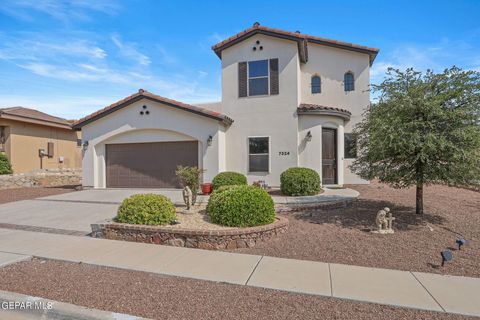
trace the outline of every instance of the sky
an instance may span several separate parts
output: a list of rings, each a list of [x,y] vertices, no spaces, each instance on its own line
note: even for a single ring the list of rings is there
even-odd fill
[[[22,106],[33,108],[68,119],[77,119],[138,91],[143,88],[156,94],[189,103],[220,101],[221,97],[221,71],[220,60],[211,49],[212,45],[250,27],[256,21],[262,25],[292,31],[379,48],[380,52],[371,69],[371,83],[380,83],[388,67],[442,70],[453,65],[466,69],[480,70],[480,0],[422,1],[321,1],[274,1],[241,1],[77,0],[1,0],[0,11],[0,107]]]

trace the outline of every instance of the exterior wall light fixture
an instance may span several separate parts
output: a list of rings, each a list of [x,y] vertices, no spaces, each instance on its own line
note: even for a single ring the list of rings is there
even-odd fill
[[[211,146],[213,141],[213,138],[210,134],[207,140],[207,145],[210,146]]]

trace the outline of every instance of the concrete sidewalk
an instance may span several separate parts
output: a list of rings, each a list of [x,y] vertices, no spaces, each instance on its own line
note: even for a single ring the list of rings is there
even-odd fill
[[[299,260],[286,259],[263,256],[155,245],[63,235],[14,230],[0,229],[0,252],[77,262],[184,277],[302,293],[434,311],[480,316],[480,279],[383,269],[372,268]],[[16,260],[20,256],[10,256]]]

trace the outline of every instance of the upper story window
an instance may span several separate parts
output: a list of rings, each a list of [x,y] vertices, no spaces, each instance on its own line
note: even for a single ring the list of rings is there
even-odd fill
[[[347,91],[354,91],[354,76],[352,72],[346,72],[344,76],[344,90]]]
[[[321,80],[320,76],[316,75],[311,77],[311,92],[312,94],[321,93]]]
[[[261,60],[257,61],[252,61],[248,62],[248,88],[249,96],[264,95],[268,95],[269,89],[269,75],[268,60]]]
[[[238,67],[238,81],[239,97],[270,95],[275,95],[279,94],[279,63],[277,58],[273,59],[252,61],[248,62],[239,62]]]

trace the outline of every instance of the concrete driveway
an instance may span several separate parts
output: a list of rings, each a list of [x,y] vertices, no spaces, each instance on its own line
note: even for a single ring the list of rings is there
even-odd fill
[[[92,189],[50,196],[29,200],[8,203],[0,205],[0,226],[27,230],[44,229],[49,228],[51,232],[69,233],[76,234],[86,234],[91,231],[90,224],[95,223],[100,223],[106,220],[112,219],[116,214],[117,209],[122,200],[133,194],[142,193],[151,193],[162,194],[170,198],[174,203],[179,204],[183,203],[181,190],[169,189]],[[204,197],[199,196],[198,202],[206,201]]]

